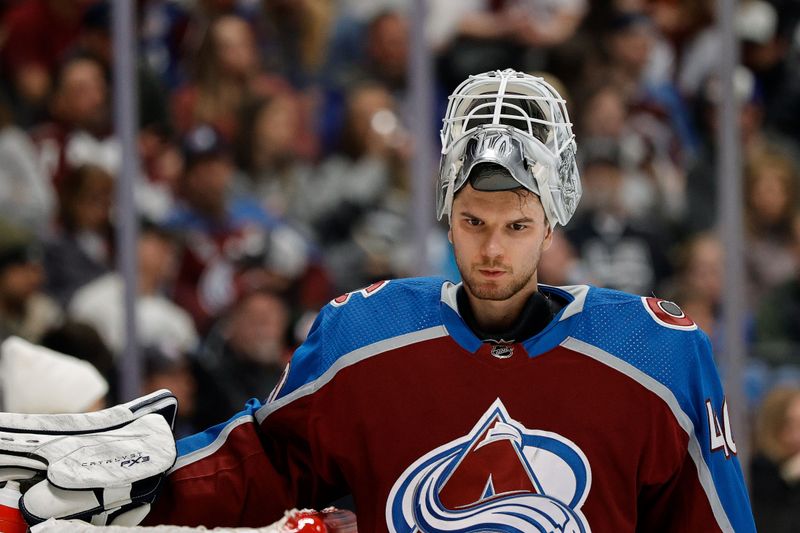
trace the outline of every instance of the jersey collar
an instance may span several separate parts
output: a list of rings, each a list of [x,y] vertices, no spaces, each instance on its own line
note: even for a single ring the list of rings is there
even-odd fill
[[[535,335],[527,339],[519,339],[531,357],[548,351],[558,345],[569,333],[572,328],[574,321],[569,319],[578,315],[582,312],[589,286],[583,285],[561,287],[539,284],[540,292],[560,297],[568,302],[553,318],[547,326]],[[463,348],[471,353],[475,353],[483,343],[467,325],[458,310],[457,293],[462,284],[454,284],[446,281],[442,286],[440,307],[442,315],[443,324],[450,336]]]

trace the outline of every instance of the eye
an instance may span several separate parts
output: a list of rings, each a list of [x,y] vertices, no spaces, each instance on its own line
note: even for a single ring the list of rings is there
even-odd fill
[[[467,218],[466,220],[465,218],[466,223],[471,226],[478,226],[482,224],[482,222],[480,219],[472,218]]]
[[[511,229],[515,231],[521,231],[527,228],[527,225],[519,223],[512,223],[510,226]]]

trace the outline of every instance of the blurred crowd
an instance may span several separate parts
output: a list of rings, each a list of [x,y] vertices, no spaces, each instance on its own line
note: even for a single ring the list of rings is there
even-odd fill
[[[409,134],[409,0],[137,0],[138,151],[141,165],[134,198],[140,221],[137,320],[148,390],[166,386],[180,395],[182,417],[178,431],[185,433],[224,419],[250,397],[269,392],[321,306],[343,292],[416,271],[410,233],[410,160],[423,149],[437,155],[439,146],[417,146]],[[435,58],[435,109],[429,128],[437,130],[450,91],[469,74],[509,67],[545,76],[567,98],[578,141],[584,196],[576,216],[543,257],[539,281],[554,284],[588,283],[675,300],[708,333],[719,351],[723,250],[717,231],[716,129],[721,88],[715,71],[722,44],[711,0],[428,0],[425,34]],[[90,361],[109,383],[105,398],[115,401],[116,363],[125,343],[122,278],[115,266],[115,190],[122,152],[112,124],[111,12],[109,0],[6,0],[0,4],[0,339],[16,336]],[[759,421],[754,498],[777,490],[783,498],[800,497],[800,265],[800,3],[789,0],[739,0],[734,18],[742,59],[734,80],[741,132],[747,276],[748,408]],[[800,520],[798,506],[786,503],[784,515],[769,531],[791,531]],[[438,273],[454,274],[445,252],[434,256]],[[445,227],[437,227],[431,250],[446,249]]]

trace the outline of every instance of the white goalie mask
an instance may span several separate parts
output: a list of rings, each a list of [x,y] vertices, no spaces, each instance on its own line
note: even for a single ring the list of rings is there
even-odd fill
[[[553,228],[557,224],[565,225],[575,212],[582,191],[576,161],[576,145],[564,100],[553,87],[541,78],[508,69],[471,76],[457,87],[450,97],[441,132],[442,152],[437,188],[437,219],[451,214],[454,195],[465,185],[473,168],[480,163],[499,164],[509,171],[515,182],[511,187],[488,187],[483,190],[505,190],[521,186],[539,196],[549,223]]]

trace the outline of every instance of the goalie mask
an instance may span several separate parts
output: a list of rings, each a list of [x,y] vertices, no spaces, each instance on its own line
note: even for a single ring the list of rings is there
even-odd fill
[[[553,87],[541,78],[507,69],[471,76],[457,87],[450,97],[441,132],[442,152],[437,188],[437,219],[451,214],[454,195],[467,183],[473,169],[480,163],[498,164],[507,169],[513,179],[497,178],[473,185],[482,190],[509,190],[521,186],[539,196],[549,223],[553,227],[557,224],[565,225],[574,213],[581,195],[581,186],[576,161],[576,146],[564,100]]]

